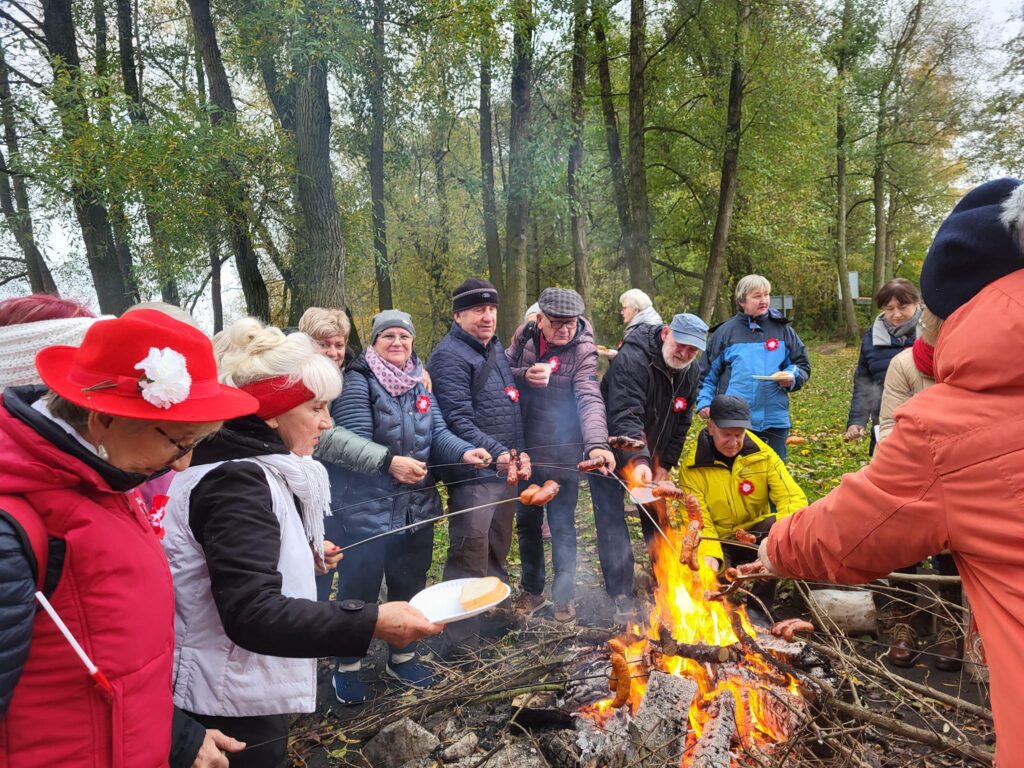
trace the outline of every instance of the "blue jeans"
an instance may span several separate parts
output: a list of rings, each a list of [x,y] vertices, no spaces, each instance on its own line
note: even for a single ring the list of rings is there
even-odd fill
[[[529,482],[541,485],[550,478],[561,484],[560,492],[546,506],[549,526],[551,531],[553,577],[552,596],[555,603],[565,603],[574,598],[577,566],[577,542],[575,516],[579,490],[579,478],[545,468],[534,473]],[[541,531],[544,517],[544,507],[527,506],[517,502],[516,523],[522,572],[522,588],[533,595],[543,594],[546,576],[544,550]]]
[[[787,451],[786,440],[789,434],[789,428],[771,427],[762,431],[753,433],[775,451],[784,463],[787,459]]]

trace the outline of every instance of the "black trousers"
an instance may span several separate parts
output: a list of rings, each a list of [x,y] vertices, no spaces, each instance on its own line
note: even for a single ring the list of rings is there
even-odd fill
[[[186,713],[208,729],[217,729],[227,735],[246,743],[246,748],[242,752],[228,753],[228,758],[231,768],[283,768],[286,763],[289,725],[289,715],[278,715],[235,717],[214,716]]]
[[[433,540],[433,523],[398,534],[394,534],[359,546],[347,551],[338,566],[338,585],[337,600],[358,599],[368,603],[378,602],[382,579],[386,581],[388,601],[407,601],[424,588],[432,554]],[[391,648],[392,653],[410,652],[415,644],[403,648]],[[356,658],[339,658],[339,663],[352,664]]]
[[[443,574],[444,581],[469,577],[498,576],[505,584],[509,581],[506,564],[510,547],[518,490],[502,482],[467,482],[451,486],[449,492],[449,512],[487,504],[491,506],[449,519],[449,547]],[[479,645],[480,620],[475,617],[446,625],[444,633],[445,649],[473,649]]]

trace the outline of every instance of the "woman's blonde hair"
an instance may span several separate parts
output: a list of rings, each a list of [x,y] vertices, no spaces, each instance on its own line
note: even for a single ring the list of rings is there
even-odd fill
[[[737,305],[741,305],[749,294],[756,290],[762,290],[771,293],[771,284],[764,276],[756,274],[751,274],[743,277],[738,281],[735,290],[735,298]]]
[[[347,339],[350,333],[351,326],[347,316],[343,310],[331,308],[310,307],[303,314],[298,323],[298,329],[316,340],[320,340],[339,335]]]
[[[311,337],[301,332],[286,335],[278,328],[264,325],[256,318],[242,318],[230,326],[217,341],[218,361],[221,382],[233,386],[240,386],[265,379],[286,375],[292,382],[301,380],[318,401],[331,401],[340,395],[342,382],[337,366],[321,353]]]

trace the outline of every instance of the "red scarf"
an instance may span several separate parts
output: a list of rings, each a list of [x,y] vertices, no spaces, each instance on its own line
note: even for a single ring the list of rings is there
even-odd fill
[[[934,347],[928,344],[921,338],[917,338],[914,343],[912,349],[912,354],[914,363],[919,372],[930,378],[934,378]]]

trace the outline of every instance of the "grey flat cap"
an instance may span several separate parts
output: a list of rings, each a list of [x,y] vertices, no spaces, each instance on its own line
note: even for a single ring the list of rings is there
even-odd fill
[[[566,318],[582,316],[585,311],[583,299],[577,292],[571,289],[559,288],[546,288],[541,293],[538,299],[539,310],[546,316]]]

